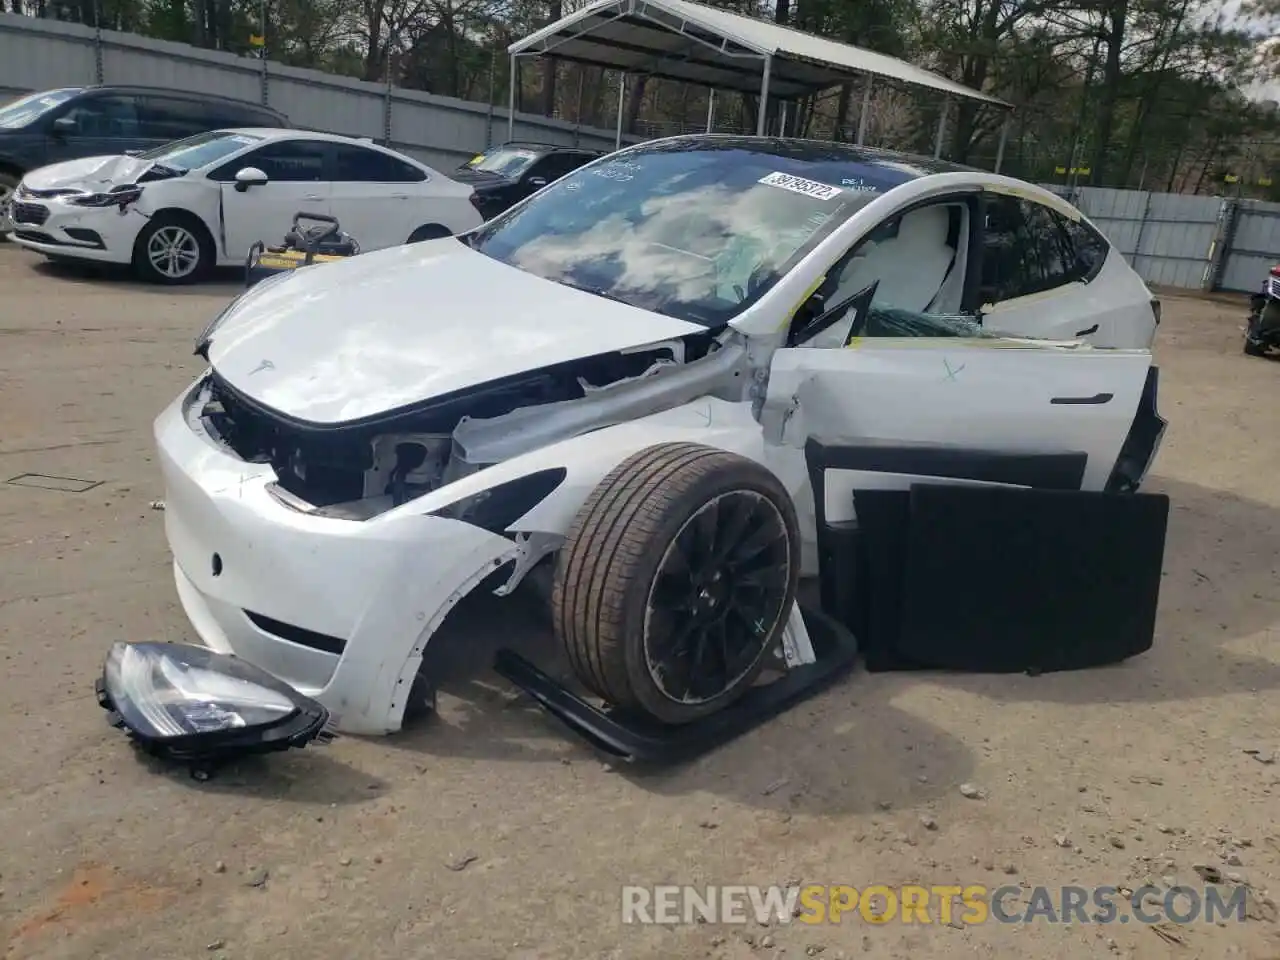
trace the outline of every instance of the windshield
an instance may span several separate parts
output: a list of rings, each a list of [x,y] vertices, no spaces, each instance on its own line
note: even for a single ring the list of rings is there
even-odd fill
[[[244,134],[221,131],[215,131],[200,134],[169,143],[139,155],[140,159],[153,161],[167,167],[184,171],[198,169],[220,160],[246,147],[260,142],[261,138]]]
[[[0,128],[13,129],[25,126],[67,101],[80,92],[82,88],[62,88],[28,95],[17,99],[0,108]]]
[[[881,193],[913,177],[840,146],[717,138],[665,140],[629,150],[570,173],[528,202],[490,221],[470,237],[473,248],[527,272],[659,313],[713,327],[727,322],[754,302],[842,222]]]
[[[512,147],[501,147],[494,151],[476,158],[468,165],[470,169],[489,172],[508,178],[517,178],[538,159],[538,153],[532,150]]]

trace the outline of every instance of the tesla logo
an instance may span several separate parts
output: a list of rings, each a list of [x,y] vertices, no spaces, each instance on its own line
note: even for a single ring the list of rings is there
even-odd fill
[[[274,370],[275,368],[273,362],[268,359],[264,359],[257,367],[250,371],[249,376],[265,370]]]

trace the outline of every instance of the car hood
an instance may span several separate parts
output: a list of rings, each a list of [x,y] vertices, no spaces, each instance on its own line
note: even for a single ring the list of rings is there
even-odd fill
[[[232,306],[213,332],[206,355],[217,374],[238,392],[281,415],[315,424],[338,424],[367,419],[475,385],[572,360],[631,348],[704,331],[704,327],[630,306],[546,280],[497,261],[451,237],[354,256],[341,262],[314,265],[254,287]]]
[[[78,159],[54,164],[36,169],[25,176],[23,182],[28,189],[36,191],[59,190],[71,190],[93,192],[103,192],[111,186],[133,183],[152,166],[154,162],[124,155],[109,155]]]

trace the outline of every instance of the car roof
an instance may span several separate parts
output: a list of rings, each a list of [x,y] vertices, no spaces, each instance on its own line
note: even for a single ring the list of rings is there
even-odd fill
[[[546,143],[535,141],[513,140],[496,145],[489,149],[494,150],[506,148],[512,148],[539,151],[544,153],[561,152],[570,152],[594,155],[602,155],[603,151],[591,148],[570,146],[561,144]]]
[[[175,96],[180,98],[201,101],[212,100],[258,110],[268,114],[283,116],[281,112],[267,105],[243,99],[216,94],[192,91],[174,90],[168,88],[140,85],[102,84],[94,84],[80,87],[61,87],[56,89],[74,89],[81,93],[98,92],[124,93]]]
[[[307,129],[291,128],[248,127],[236,127],[232,128],[219,128],[216,132],[256,137],[264,140],[285,139],[307,139],[346,144],[369,148],[392,154],[398,158],[407,160],[419,166],[423,166],[422,162],[409,155],[377,143],[370,138],[360,138]]]

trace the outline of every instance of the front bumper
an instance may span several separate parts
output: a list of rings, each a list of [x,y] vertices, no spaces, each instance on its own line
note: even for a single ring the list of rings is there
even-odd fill
[[[270,491],[276,476],[269,466],[246,463],[218,445],[190,409],[191,390],[165,409],[154,425],[166,497],[165,523],[179,599],[200,640],[215,651],[235,654],[313,698],[329,710],[335,728],[350,734],[380,734],[398,731],[425,646],[452,607],[478,583],[519,552],[514,542],[466,523],[411,513],[411,505],[364,522],[315,517],[288,507]]]
[[[134,242],[147,218],[131,208],[122,213],[115,208],[91,208],[76,206],[57,198],[50,199],[15,196],[10,205],[12,228],[11,239],[22,246],[44,254],[108,263],[125,264],[131,262]]]

